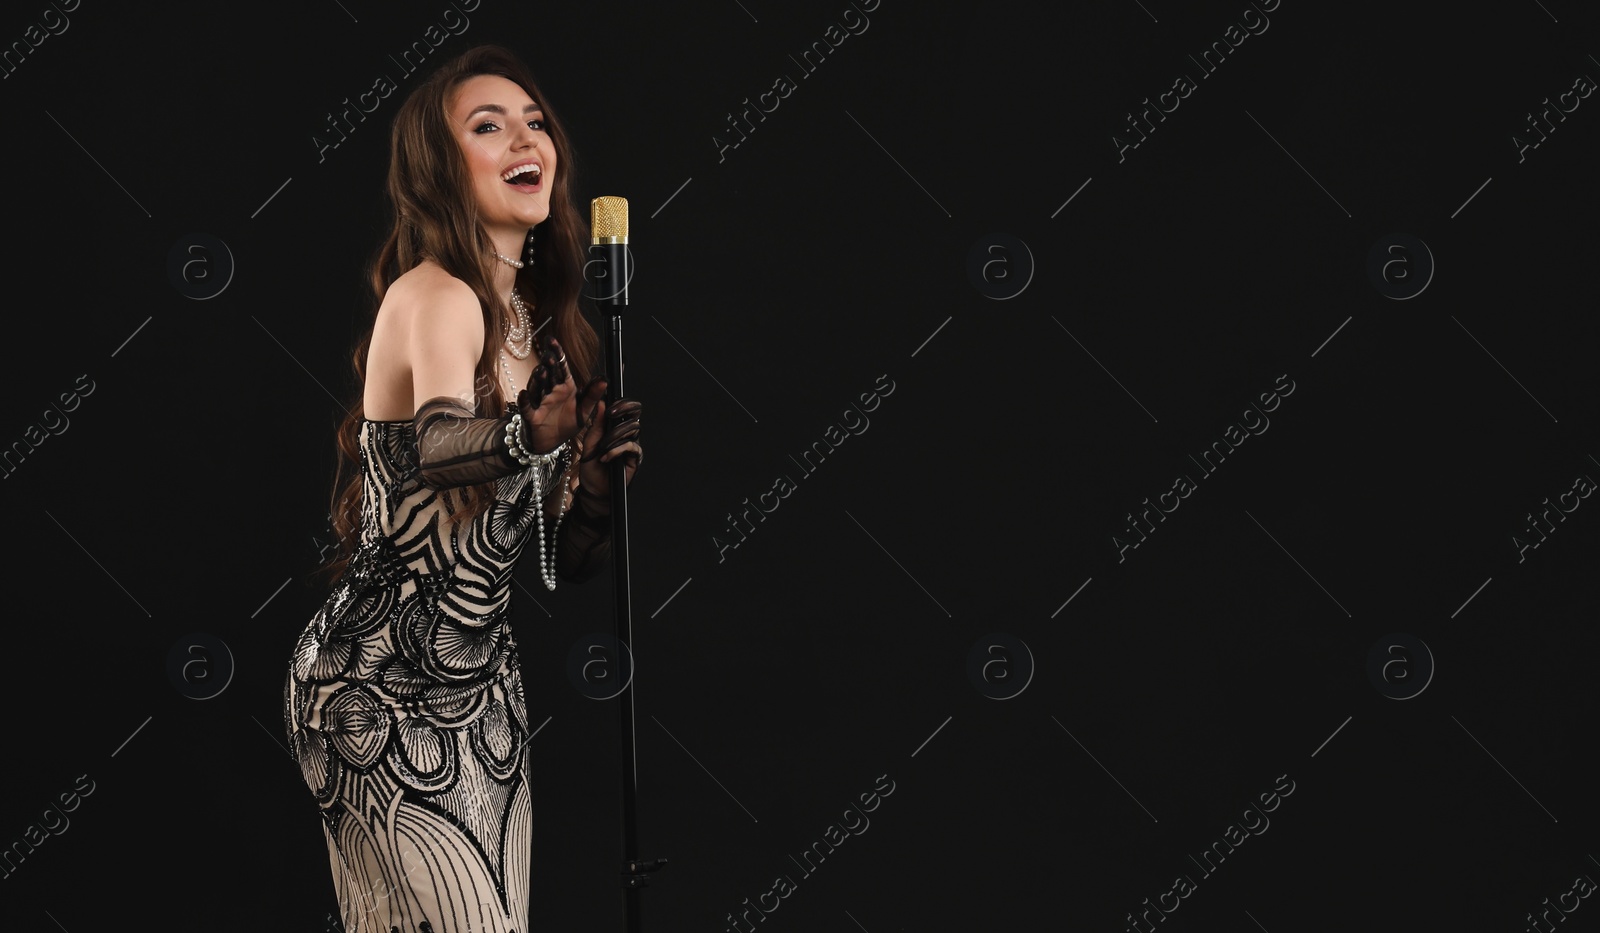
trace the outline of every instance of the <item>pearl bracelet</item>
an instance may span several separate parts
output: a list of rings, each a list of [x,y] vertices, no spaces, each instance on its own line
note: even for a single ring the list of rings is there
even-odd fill
[[[506,426],[504,437],[508,451],[513,458],[526,467],[543,466],[555,461],[568,447],[568,442],[564,441],[551,451],[542,454],[530,452],[531,443],[527,441],[524,422],[520,413],[512,415]]]

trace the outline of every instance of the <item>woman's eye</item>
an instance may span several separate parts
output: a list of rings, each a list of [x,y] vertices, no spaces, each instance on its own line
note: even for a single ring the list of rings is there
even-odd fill
[[[485,121],[474,128],[474,132],[480,134],[499,129],[498,125],[491,121]],[[547,130],[546,122],[542,119],[537,119],[528,121],[528,126],[535,131]]]

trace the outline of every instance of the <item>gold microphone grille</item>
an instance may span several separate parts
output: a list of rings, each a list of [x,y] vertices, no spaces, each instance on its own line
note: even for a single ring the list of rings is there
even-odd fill
[[[620,238],[624,243],[628,235],[628,203],[626,198],[614,196],[604,196],[593,199],[591,205],[591,217],[592,237],[597,244],[606,238]]]

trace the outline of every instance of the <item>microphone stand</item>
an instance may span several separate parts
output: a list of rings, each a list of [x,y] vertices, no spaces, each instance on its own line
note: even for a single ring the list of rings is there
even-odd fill
[[[624,890],[625,930],[629,933],[641,933],[640,888],[649,884],[649,874],[668,864],[666,858],[643,860],[637,856],[637,776],[633,679],[631,607],[627,502],[624,459],[619,457],[610,463],[610,488],[612,500],[612,552],[614,575],[615,635],[619,656],[613,668],[624,681],[620,691],[622,779],[622,883]],[[623,378],[622,311],[628,308],[628,285],[632,275],[631,258],[627,244],[627,201],[619,197],[603,197],[592,200],[592,263],[601,262],[604,271],[597,284],[595,302],[601,311],[610,313],[606,339],[607,407],[625,395]]]

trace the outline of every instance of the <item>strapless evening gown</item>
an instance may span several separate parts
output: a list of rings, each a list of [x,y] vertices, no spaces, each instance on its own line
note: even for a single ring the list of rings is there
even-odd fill
[[[525,544],[538,550],[534,471],[539,469],[541,494],[551,495],[566,461],[499,477],[491,509],[453,530],[444,523],[459,490],[430,488],[421,481],[415,425],[409,421],[364,421],[358,437],[363,488],[360,542],[349,565],[294,645],[283,698],[287,737],[320,812],[333,879],[346,933],[527,933],[531,817],[528,742],[530,735],[516,646],[507,618],[513,567]]]

